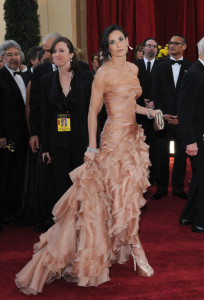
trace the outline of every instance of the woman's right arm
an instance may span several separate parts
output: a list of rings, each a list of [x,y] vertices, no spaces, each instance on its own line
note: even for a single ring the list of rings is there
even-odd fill
[[[105,88],[106,82],[105,84],[105,79],[104,70],[100,69],[96,74],[92,85],[92,90],[90,103],[88,117],[88,121],[89,141],[89,147],[93,148],[97,148],[97,143],[96,139],[97,129],[98,124],[97,117],[102,107],[103,103],[103,96]],[[95,159],[96,153],[86,151],[85,156],[92,160],[94,160]]]

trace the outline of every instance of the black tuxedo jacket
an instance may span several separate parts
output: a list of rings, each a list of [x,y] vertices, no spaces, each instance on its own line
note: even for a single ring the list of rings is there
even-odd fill
[[[59,80],[59,75],[58,71],[45,75],[42,79],[42,92],[41,96],[42,106],[42,143],[44,152],[50,152],[50,146],[57,147],[69,147],[71,146],[76,147],[81,145],[88,146],[88,128],[87,121],[92,82],[93,78],[90,72],[86,70],[74,70],[74,75],[71,84],[71,89],[69,93],[70,108],[69,112],[71,117],[71,132],[57,132],[57,115],[60,114],[66,113],[66,109],[63,105],[62,99],[62,89]]]
[[[147,72],[145,64],[144,59],[141,59],[134,62],[138,67],[139,71],[138,74],[138,78],[140,82],[140,84],[142,88],[142,95],[138,98],[137,103],[142,106],[145,106],[144,98],[147,99],[152,99],[152,92],[151,88],[152,84],[152,75],[155,69],[155,67],[158,62],[155,60],[149,76]]]
[[[29,69],[25,72],[20,73],[23,75],[21,75],[23,79],[26,84],[27,87],[28,84],[30,80],[31,82],[32,75],[32,71],[31,73],[30,69]]]
[[[204,143],[203,139],[204,129],[204,67],[202,63],[198,60],[188,71],[185,75],[182,81],[180,91],[178,97],[178,108],[179,128],[183,143],[185,146],[193,143],[197,142],[204,152]]]
[[[41,80],[43,76],[43,75],[54,72],[53,71],[52,65],[50,62],[46,62],[41,64],[34,69],[31,81],[30,98],[29,104],[30,108],[29,119],[30,130],[30,134],[31,136],[36,135],[40,136],[41,134]]]
[[[0,71],[0,137],[6,137],[7,141],[13,141],[16,143],[23,137],[27,134],[27,127],[25,113],[25,104],[22,95],[18,86],[16,82],[13,77],[7,69],[8,68],[4,67]],[[22,73],[22,77],[26,86],[27,80],[24,78],[26,77],[24,73]]]
[[[152,83],[152,96],[155,106],[155,108],[161,109],[164,114],[177,115],[177,98],[181,83],[183,77],[188,69],[192,64],[193,63],[185,59],[184,58],[183,63],[181,66],[179,75],[176,87],[175,88],[172,69],[170,59],[167,59],[157,64],[155,70],[153,74]]]

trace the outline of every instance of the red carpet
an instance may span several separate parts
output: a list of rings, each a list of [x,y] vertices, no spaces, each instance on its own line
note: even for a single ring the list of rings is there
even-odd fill
[[[30,299],[55,299],[59,300],[76,299],[84,300],[95,299],[117,299],[121,300],[126,299],[155,299],[160,300],[173,299],[204,299],[204,289],[203,285],[204,271],[204,234],[192,233],[190,226],[182,226],[177,223],[185,201],[171,196],[171,188],[169,188],[169,196],[157,201],[151,201],[150,197],[156,188],[151,188],[146,195],[148,202],[146,207],[143,211],[140,237],[150,263],[156,272],[152,278],[140,278],[134,274],[132,258],[126,265],[113,265],[110,271],[111,281],[96,288],[85,288],[77,287],[75,283],[71,284],[62,279],[54,282],[44,288],[44,294],[37,296],[29,296]],[[4,300],[11,299],[28,299],[28,297],[20,293],[17,289],[14,283],[14,276],[24,265],[30,258],[32,254],[32,246],[38,239],[38,234],[34,233],[32,227],[20,227],[4,226],[4,231],[0,232],[0,299]],[[186,180],[186,191],[188,188],[188,181],[191,179],[189,171]]]

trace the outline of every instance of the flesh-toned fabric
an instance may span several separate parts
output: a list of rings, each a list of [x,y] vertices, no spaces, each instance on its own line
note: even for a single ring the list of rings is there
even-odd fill
[[[34,254],[32,259],[16,276],[16,283],[22,292],[29,294],[36,294],[42,291],[44,285],[62,277],[68,281],[76,282],[80,286],[97,286],[102,283],[110,280],[109,273],[109,267],[116,262],[123,264],[128,260],[131,250],[131,245],[138,244],[138,235],[140,215],[140,209],[146,202],[143,195],[149,185],[148,176],[148,167],[150,163],[148,153],[148,147],[144,142],[144,135],[140,125],[137,125],[135,117],[136,107],[136,100],[141,94],[141,89],[138,79],[134,74],[129,72],[124,73],[115,71],[118,75],[117,83],[111,84],[105,89],[104,99],[108,116],[101,137],[100,150],[92,165],[87,169],[87,162],[70,173],[73,184],[69,190],[65,193],[54,207],[53,212],[55,223],[48,231],[40,236],[40,242],[34,245]]]

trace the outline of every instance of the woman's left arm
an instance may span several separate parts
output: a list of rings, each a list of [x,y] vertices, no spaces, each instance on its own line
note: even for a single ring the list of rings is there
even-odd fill
[[[147,115],[148,118],[152,118],[150,117],[154,118],[156,114],[157,111],[161,111],[157,109],[158,110],[147,109],[149,108],[143,107],[137,104],[136,111],[137,114]]]

